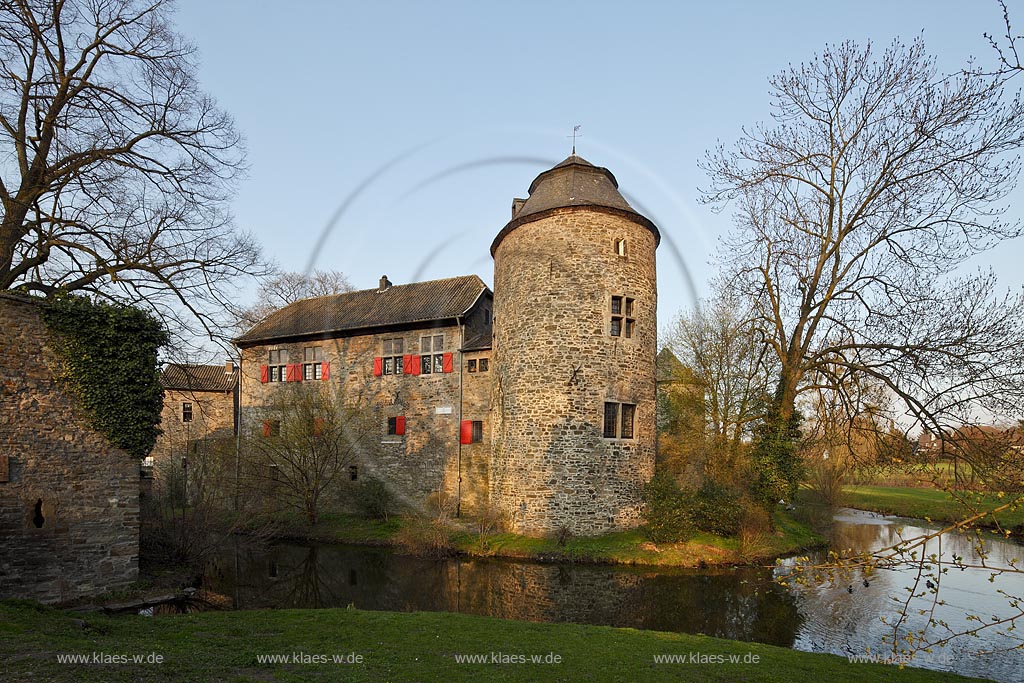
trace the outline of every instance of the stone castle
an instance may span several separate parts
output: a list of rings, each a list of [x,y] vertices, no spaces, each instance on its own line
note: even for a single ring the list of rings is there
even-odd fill
[[[660,238],[658,227],[627,204],[612,173],[573,155],[534,179],[527,198],[513,200],[512,217],[493,240],[494,293],[475,275],[395,286],[383,277],[378,288],[299,301],[273,313],[235,341],[241,350],[239,397],[242,428],[272,436],[276,428],[273,407],[284,383],[312,383],[335,390],[349,403],[372,407],[380,429],[380,444],[350,468],[351,479],[379,477],[407,500],[420,500],[439,490],[454,498],[463,512],[500,511],[518,533],[545,534],[565,530],[581,536],[632,527],[642,522],[641,488],[653,475],[655,455],[656,251]]]

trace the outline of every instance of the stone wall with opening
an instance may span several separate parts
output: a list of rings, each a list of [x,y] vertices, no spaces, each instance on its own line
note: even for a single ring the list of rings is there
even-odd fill
[[[57,602],[122,587],[137,579],[139,543],[139,461],[111,444],[91,427],[82,409],[56,378],[55,368],[60,361],[48,343],[49,335],[41,317],[38,304],[30,299],[0,293],[0,393],[0,597],[34,598],[44,602]]]

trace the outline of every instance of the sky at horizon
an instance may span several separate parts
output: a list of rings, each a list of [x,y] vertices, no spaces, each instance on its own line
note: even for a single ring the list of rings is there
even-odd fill
[[[1005,30],[996,0],[833,3],[807,2],[627,3],[601,2],[436,3],[264,2],[179,0],[176,22],[180,31],[199,48],[201,85],[233,116],[247,141],[249,170],[232,205],[238,227],[253,233],[284,269],[301,272],[313,267],[343,271],[357,289],[374,287],[383,273],[396,284],[475,273],[492,283],[491,241],[509,219],[513,197],[525,197],[532,178],[569,155],[573,125],[582,125],[576,151],[592,163],[610,168],[628,200],[658,225],[665,238],[658,252],[659,328],[705,293],[715,270],[710,264],[717,239],[730,227],[730,216],[700,204],[698,189],[708,183],[697,161],[719,141],[729,144],[744,127],[769,119],[768,78],[791,64],[810,59],[827,44],[848,39],[884,47],[897,37],[907,43],[920,35],[944,72],[962,68],[974,56],[981,64],[994,65],[995,55],[982,33]],[[1024,243],[1019,239],[985,255],[976,265],[993,267],[1005,286],[1020,287]],[[1024,27],[1024,2],[1009,2],[1011,17]]]

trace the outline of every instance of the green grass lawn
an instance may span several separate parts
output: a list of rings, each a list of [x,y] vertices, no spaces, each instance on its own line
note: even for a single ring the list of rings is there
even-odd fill
[[[937,522],[955,522],[971,512],[946,491],[935,489],[874,486],[844,486],[845,504],[851,507],[883,513],[931,520]],[[967,499],[976,511],[989,510],[1011,501],[1008,497],[1000,498],[995,494],[976,494],[964,493]],[[1015,510],[1006,510],[994,516],[1004,528],[1013,528],[1024,523],[1024,506],[1020,506]],[[989,527],[993,524],[992,518],[986,518],[984,524]]]
[[[780,512],[775,517],[776,532],[768,532],[741,541],[700,532],[687,541],[679,543],[652,543],[646,537],[643,528],[593,537],[568,537],[563,545],[551,537],[539,538],[507,533],[478,534],[468,530],[456,530],[452,535],[453,550],[464,555],[482,557],[503,557],[551,561],[610,563],[661,566],[694,567],[702,565],[723,565],[761,562],[816,546],[825,541],[809,527]],[[279,538],[368,545],[398,546],[398,537],[405,521],[397,516],[386,521],[372,520],[344,514],[329,514],[312,529],[299,518],[281,518],[276,534]]]
[[[456,544],[460,551],[473,556],[499,556],[521,558],[536,558],[575,562],[600,562],[645,565],[692,567],[700,565],[733,564],[763,561],[818,545],[824,541],[806,525],[780,513],[775,518],[776,533],[768,532],[742,542],[735,538],[726,538],[708,533],[698,533],[686,542],[674,543],[654,543],[648,540],[643,529],[607,534],[595,537],[569,537],[562,546],[554,538],[534,538],[509,534],[492,534],[488,535],[462,534],[457,537]]]
[[[829,680],[849,682],[899,681],[904,683],[972,680],[953,675],[875,664],[851,664],[844,658],[700,636],[579,625],[526,623],[446,613],[395,613],[337,609],[218,612],[150,618],[131,616],[79,616],[25,602],[0,601],[0,680],[63,683],[150,681],[240,682],[245,681],[546,681],[626,682],[643,681],[739,681],[784,683]],[[162,663],[61,663],[57,657],[66,655],[162,657]],[[494,652],[506,657],[539,656],[551,663],[457,663],[456,655],[481,655],[490,658]],[[337,656],[361,656],[362,663],[301,663],[304,658]],[[687,663],[655,663],[655,656],[682,655]],[[287,656],[287,663],[260,663],[258,656]],[[703,656],[704,663],[688,661]]]

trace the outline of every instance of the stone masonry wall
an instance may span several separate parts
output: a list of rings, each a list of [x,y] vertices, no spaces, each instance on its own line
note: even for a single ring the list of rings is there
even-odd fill
[[[107,591],[137,580],[139,543],[139,461],[113,446],[90,427],[80,407],[55,378],[56,356],[47,343],[48,335],[35,302],[0,293],[0,401],[0,458],[8,459],[8,482],[0,475],[0,597],[22,597],[54,602]]]
[[[494,417],[490,488],[491,503],[511,517],[516,531],[531,534],[552,533],[565,526],[574,534],[590,535],[634,526],[642,522],[641,488],[653,475],[656,436],[655,421],[656,292],[654,235],[644,227],[623,217],[575,206],[519,226],[506,235],[495,252],[494,350],[492,410]],[[634,439],[603,439],[604,402],[636,404]],[[636,328],[631,338],[610,336],[612,295],[634,298]],[[612,245],[621,237],[627,240],[626,256],[619,256]]]
[[[195,391],[166,389],[164,393],[160,427],[163,433],[159,437],[151,453],[155,466],[159,467],[161,462],[184,456],[187,451],[187,444],[194,444],[204,439],[230,438],[234,432],[234,421],[233,396],[231,392],[217,391]],[[182,406],[184,401],[192,404],[192,421],[188,423],[183,421]]]
[[[461,499],[462,512],[472,512],[486,503],[489,432],[490,373],[469,375],[466,371],[466,360],[490,356],[490,351],[459,354],[460,330],[456,324],[450,326],[248,347],[242,350],[241,405],[243,434],[257,439],[264,419],[271,418],[275,392],[285,391],[287,383],[261,382],[260,368],[268,363],[269,350],[287,348],[291,359],[301,359],[305,347],[320,346],[330,369],[327,380],[301,382],[305,385],[327,386],[344,403],[369,412],[379,432],[358,454],[359,479],[371,476],[384,480],[405,504],[421,508],[426,498],[440,489],[453,499]],[[374,357],[383,356],[383,339],[403,338],[403,354],[419,355],[421,336],[444,335],[444,353],[453,353],[453,365],[451,373],[373,375]],[[463,384],[461,394],[462,420],[481,420],[484,424],[484,441],[460,446],[460,380]],[[405,435],[387,434],[388,417],[405,416]]]

